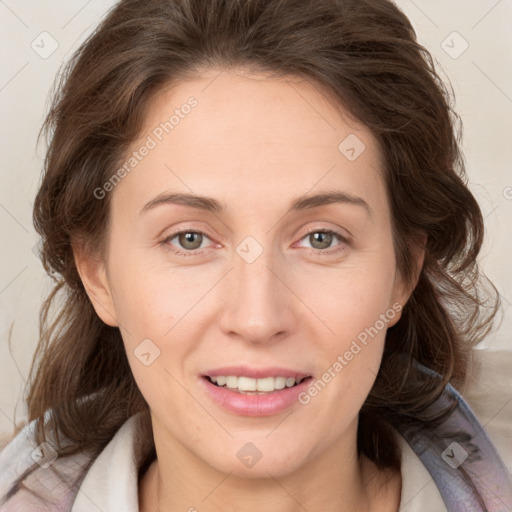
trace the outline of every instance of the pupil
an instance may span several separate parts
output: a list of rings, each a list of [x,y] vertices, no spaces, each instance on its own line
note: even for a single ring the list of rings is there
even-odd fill
[[[319,232],[311,234],[313,242],[311,244],[313,247],[318,248],[327,248],[330,246],[332,239],[332,234],[330,233],[320,232]],[[316,243],[319,240],[321,244],[321,247],[315,247],[314,242]],[[325,242],[324,237],[326,237],[327,243]]]
[[[180,235],[180,242],[183,247],[190,249],[194,249],[198,248],[201,244],[201,240],[197,246],[197,239],[195,242],[196,242],[196,246],[194,246],[194,241],[194,237],[199,237],[202,235],[199,233],[188,232]],[[188,246],[189,243],[191,243],[192,247]]]

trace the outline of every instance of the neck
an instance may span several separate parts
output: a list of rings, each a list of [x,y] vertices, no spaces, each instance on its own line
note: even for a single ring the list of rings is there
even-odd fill
[[[151,511],[166,512],[222,512],[243,510],[247,512],[296,512],[300,510],[330,512],[366,511],[397,512],[400,502],[401,478],[399,472],[379,471],[373,463],[364,457],[358,459],[356,443],[347,443],[342,440],[325,452],[311,459],[294,471],[281,475],[274,475],[270,472],[258,477],[247,477],[218,471],[197,457],[176,440],[160,439],[155,435],[157,458],[141,478],[139,499],[141,512]]]

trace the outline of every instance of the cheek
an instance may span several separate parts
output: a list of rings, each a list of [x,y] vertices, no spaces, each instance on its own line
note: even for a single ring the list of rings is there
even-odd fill
[[[180,365],[196,347],[195,335],[191,328],[198,307],[194,310],[204,292],[200,285],[201,275],[191,280],[190,275],[170,270],[157,265],[148,265],[148,261],[135,251],[131,250],[130,258],[126,257],[117,265],[112,265],[111,277],[116,314],[121,326],[121,332],[132,371],[142,393],[146,396],[154,394],[155,389],[162,380],[169,384],[170,375],[165,370],[181,373]]]
[[[185,313],[183,305],[185,301],[185,295],[190,292],[179,279],[179,274],[171,273],[155,265],[140,252],[131,248],[125,252],[129,256],[112,255],[111,276],[112,287],[114,298],[114,305],[118,319],[129,336],[133,337],[135,343],[137,337],[161,338],[173,325],[176,320]]]
[[[388,326],[393,323],[398,311],[392,305],[394,277],[394,255],[384,254],[379,258],[367,254],[366,258],[362,258],[350,269],[346,268],[340,271],[336,279],[328,281],[328,285],[321,294],[318,289],[307,296],[320,315],[322,323],[318,322],[317,333],[325,333],[316,336],[315,352],[323,370],[316,388],[326,402],[332,403],[333,411],[339,411],[340,416],[350,410],[355,414],[361,406],[372,386],[379,369]],[[317,391],[313,391],[311,397],[304,397],[304,402],[313,397]],[[344,403],[343,409],[335,405]]]
[[[174,404],[179,403],[186,398],[178,382],[183,382],[183,364],[194,349],[195,343],[182,343],[185,338],[180,320],[186,315],[186,300],[173,283],[167,284],[164,279],[157,279],[154,272],[149,270],[123,276],[118,275],[123,284],[117,291],[116,310],[123,325],[122,336],[131,370],[138,387],[151,409],[156,410],[164,404]],[[182,404],[179,408],[187,407]]]
[[[308,291],[308,299],[321,314],[320,316],[325,322],[331,332],[332,336],[324,339],[332,339],[337,348],[344,346],[359,335],[377,324],[377,329],[385,334],[386,322],[382,326],[381,315],[394,315],[394,310],[390,311],[393,294],[394,280],[394,269],[392,265],[385,261],[374,260],[372,264],[356,266],[341,269],[334,279],[327,280],[327,285],[321,293],[317,287],[315,291]]]

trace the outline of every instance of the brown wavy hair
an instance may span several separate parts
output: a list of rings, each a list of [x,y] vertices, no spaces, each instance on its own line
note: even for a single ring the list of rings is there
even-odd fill
[[[322,87],[344,109],[374,132],[385,157],[384,174],[391,207],[394,244],[398,271],[409,284],[417,277],[409,243],[426,234],[425,260],[416,285],[399,322],[387,331],[384,355],[378,377],[359,415],[358,449],[381,468],[398,467],[399,459],[389,426],[427,421],[421,416],[449,381],[460,390],[469,369],[471,348],[488,334],[500,305],[499,293],[480,271],[477,261],[485,229],[479,205],[469,190],[460,145],[462,125],[453,107],[453,92],[442,82],[430,53],[418,43],[410,20],[390,0],[123,0],[114,7],[63,69],[54,85],[53,101],[41,132],[49,140],[42,181],[35,200],[33,216],[35,228],[42,238],[41,262],[56,283],[40,312],[40,341],[34,357],[26,396],[30,420],[37,420],[37,442],[45,440],[44,412],[49,411],[48,427],[72,441],[60,454],[65,455],[88,449],[97,455],[129,416],[149,409],[131,374],[119,329],[104,324],[94,311],[75,266],[72,242],[80,241],[93,252],[103,249],[109,220],[110,194],[100,201],[93,194],[112,176],[142,127],[149,103],[162,88],[198,75],[204,69],[244,68],[277,76],[298,76]],[[421,393],[411,385],[414,359],[438,373],[440,378],[422,384]],[[406,364],[396,362],[397,354],[406,354]]]

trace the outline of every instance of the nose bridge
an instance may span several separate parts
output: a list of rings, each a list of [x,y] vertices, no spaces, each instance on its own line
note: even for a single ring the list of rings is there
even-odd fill
[[[224,310],[222,314],[222,328],[228,333],[235,333],[250,342],[264,342],[270,340],[279,333],[290,331],[293,325],[292,305],[292,298],[284,283],[285,279],[279,276],[281,266],[276,255],[269,249],[258,248],[253,240],[245,240],[237,248],[237,252],[234,256],[233,269],[229,276],[229,282],[226,287],[227,296]]]

